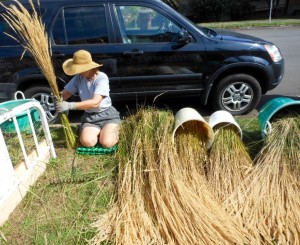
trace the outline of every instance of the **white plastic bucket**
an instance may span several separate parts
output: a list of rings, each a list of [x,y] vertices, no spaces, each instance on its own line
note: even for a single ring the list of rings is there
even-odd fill
[[[214,127],[221,124],[225,126],[223,127],[226,127],[226,125],[231,125],[235,126],[236,131],[240,136],[242,139],[242,131],[239,125],[234,118],[229,112],[222,110],[218,111],[217,111],[212,114],[209,119],[209,124],[214,130]]]
[[[175,126],[174,128],[172,137],[174,142],[176,132],[179,127],[183,126],[184,123],[190,121],[198,121],[201,126],[205,129],[204,131],[206,135],[205,135],[207,139],[206,142],[206,148],[208,149],[210,148],[212,144],[214,139],[214,135],[213,131],[211,127],[204,119],[195,109],[186,107],[188,108],[186,108],[180,109],[175,115]]]

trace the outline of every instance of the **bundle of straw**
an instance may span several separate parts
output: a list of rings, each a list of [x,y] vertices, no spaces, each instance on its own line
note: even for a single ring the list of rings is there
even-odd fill
[[[6,10],[6,13],[1,14],[4,19],[15,33],[16,37],[9,34],[8,35],[20,43],[24,47],[25,51],[29,52],[35,61],[37,65],[41,70],[45,76],[55,96],[60,99],[59,92],[52,62],[50,52],[48,41],[48,36],[45,30],[45,27],[40,15],[36,11],[33,1],[29,0],[31,6],[33,11],[31,15],[26,8],[22,4],[16,0],[15,5],[11,5],[7,7],[0,3]],[[63,126],[65,134],[67,146],[69,148],[75,146],[76,142],[76,137],[71,127],[66,114],[61,114],[61,119]]]
[[[147,201],[150,197],[150,185],[154,184],[145,179],[150,171],[158,171],[160,167],[150,168],[147,166],[150,161],[156,163],[156,147],[153,135],[154,123],[158,132],[160,128],[158,124],[160,119],[158,112],[154,111],[151,113],[146,110],[140,110],[137,114],[126,118],[122,123],[120,133],[120,137],[118,145],[118,150],[116,156],[119,163],[118,168],[119,171],[117,187],[115,195],[116,199],[109,211],[99,217],[98,221],[92,225],[97,228],[97,234],[90,242],[90,244],[100,244],[102,241],[109,240],[117,244],[164,244],[164,240],[160,234],[156,222],[147,209]],[[151,119],[148,118],[151,114]]]
[[[182,166],[184,166],[184,170],[187,174],[191,174],[195,173],[205,175],[205,171],[206,165],[208,158],[205,142],[206,142],[205,129],[202,125],[202,123],[198,121],[187,121],[177,129],[176,134],[176,139],[175,137],[176,142],[177,150]],[[188,180],[193,179],[193,177],[189,176]],[[194,167],[196,169],[191,169]]]
[[[284,153],[285,151],[287,162],[291,172],[294,173],[295,177],[300,181],[300,160],[299,162],[300,156],[300,114],[295,111],[291,110],[293,111],[289,111],[288,120],[289,118],[289,130],[291,133],[287,139],[286,138]]]
[[[295,159],[295,148],[299,149],[299,134],[295,136],[295,132],[299,132],[299,124],[297,124],[297,119],[288,116],[278,119],[272,126],[272,133],[268,135],[266,143],[256,160],[256,166],[246,178],[241,187],[230,196],[226,201],[228,206],[231,206],[232,213],[241,216],[247,229],[260,240],[262,244],[300,244],[300,199],[298,198],[300,194],[300,187],[299,182],[293,171],[295,166],[294,163],[299,163],[299,153],[297,153],[297,159]]]
[[[214,207],[216,208],[201,209],[209,215],[214,214],[218,214],[220,218],[223,211],[224,219],[227,214],[225,210],[219,203],[220,203],[215,197],[214,193],[211,193],[211,187],[210,183],[206,181],[206,179],[208,168],[208,159],[206,147],[207,134],[205,125],[197,121],[190,121],[183,124],[176,132],[176,141],[177,151],[180,156],[182,171],[185,181],[189,186],[193,187],[199,197],[206,207]],[[228,221],[233,222],[239,226],[237,231],[243,232],[245,240],[252,243],[256,239],[242,229],[243,225],[239,217],[235,218],[227,217]],[[222,241],[207,241],[203,244],[225,244],[228,242]],[[236,243],[243,243],[242,240]],[[217,223],[215,219],[215,224]],[[211,237],[213,234],[210,234]]]
[[[214,143],[210,150],[210,156],[209,161],[207,165],[207,176],[209,184],[218,199],[222,202],[228,198],[232,193],[240,184],[245,178],[252,167],[252,161],[251,157],[237,131],[235,126],[231,124],[219,124],[214,127],[215,133]]]
[[[195,170],[198,166],[186,166],[195,162],[183,161],[183,156],[179,156],[171,138],[171,132],[173,128],[174,118],[170,112],[164,112],[151,109],[143,109],[133,116],[124,120],[121,130],[119,149],[116,155],[119,162],[119,170],[116,199],[109,212],[103,215],[93,224],[97,229],[97,235],[92,239],[91,244],[98,244],[106,239],[118,244],[242,244],[247,241],[247,234],[232,217],[228,215],[218,202],[213,199],[207,187],[202,171]],[[197,164],[204,160],[196,160]],[[189,168],[193,173],[185,171]],[[195,180],[189,176],[196,176]]]

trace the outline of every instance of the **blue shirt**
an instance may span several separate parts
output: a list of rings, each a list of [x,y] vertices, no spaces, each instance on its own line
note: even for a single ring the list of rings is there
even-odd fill
[[[109,80],[106,74],[102,72],[98,72],[98,73],[95,80],[94,81],[90,81],[83,77],[79,75],[75,75],[65,87],[66,90],[73,95],[77,93],[79,94],[81,101],[92,99],[94,95],[99,95],[103,96],[103,99],[99,105],[99,107],[85,110],[87,112],[101,112],[105,110],[112,105],[111,99],[109,95],[110,90],[109,85]]]

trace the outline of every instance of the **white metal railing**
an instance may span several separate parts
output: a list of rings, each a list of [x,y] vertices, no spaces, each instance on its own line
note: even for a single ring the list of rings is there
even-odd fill
[[[34,100],[24,100],[24,102],[9,110],[0,109],[0,123],[1,124],[9,120],[14,124],[15,129],[22,152],[24,161],[24,170],[20,176],[20,173],[16,174],[16,170],[13,165],[2,130],[0,124],[0,210],[2,212],[1,206],[9,199],[11,199],[11,195],[17,191],[22,185],[25,186],[25,181],[29,182],[27,178],[35,167],[39,164],[38,159],[43,157],[45,155],[45,151],[38,140],[32,117],[30,112],[34,109],[38,112],[44,136],[44,140],[46,143],[46,150],[51,157],[56,158],[56,155],[50,132],[45,112],[39,102]],[[35,147],[36,158],[32,159],[27,153],[25,147],[18,121],[18,115],[22,114],[27,113],[28,120],[31,130]],[[4,218],[1,218],[1,212],[0,215],[0,225]],[[5,104],[5,103],[0,103],[0,107]],[[22,194],[24,196],[24,190]],[[17,204],[15,201],[15,207]]]

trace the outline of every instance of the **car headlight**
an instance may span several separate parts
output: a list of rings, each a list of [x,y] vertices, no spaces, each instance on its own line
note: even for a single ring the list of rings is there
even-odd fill
[[[281,60],[282,58],[282,56],[278,48],[276,47],[278,46],[267,44],[264,45],[264,46],[268,52],[271,58],[274,62],[277,62]]]

